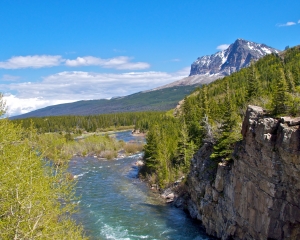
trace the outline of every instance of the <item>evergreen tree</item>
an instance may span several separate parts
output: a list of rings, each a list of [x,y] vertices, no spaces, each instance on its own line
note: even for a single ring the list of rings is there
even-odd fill
[[[156,169],[157,169],[158,163],[158,147],[160,143],[160,139],[159,126],[157,125],[152,125],[150,128],[146,138],[147,144],[144,148],[144,157],[146,170],[149,174],[150,173]]]
[[[194,140],[190,140],[186,123],[185,122],[183,118],[181,121],[181,128],[179,134],[179,139],[177,149],[177,154],[175,163],[178,165],[183,167],[185,172],[189,170],[190,162],[195,151],[196,147],[193,141]]]
[[[292,75],[289,69],[286,69],[285,73],[286,83],[287,81],[288,92],[293,93],[295,92],[295,83]]]
[[[258,79],[259,79],[256,68],[255,67],[254,63],[251,63],[251,65],[248,70],[249,70],[247,81],[247,86],[246,99],[248,102],[257,97],[260,96],[260,83]]]
[[[288,89],[287,84],[282,70],[281,69],[279,77],[278,76],[277,81],[272,97],[272,111],[274,115],[276,115],[285,114],[287,110],[286,99],[287,101],[287,91]]]
[[[217,140],[216,144],[214,146],[214,150],[211,156],[212,159],[221,160],[230,160],[231,158],[230,154],[232,153],[234,144],[237,140],[237,137],[233,129],[236,124],[236,120],[237,120],[235,115],[230,97],[230,93],[229,84],[227,80],[225,83],[225,95],[224,106],[226,107],[224,113],[220,130],[220,136]]]

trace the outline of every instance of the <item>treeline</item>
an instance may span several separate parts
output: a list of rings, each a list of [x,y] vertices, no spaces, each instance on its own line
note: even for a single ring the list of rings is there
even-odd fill
[[[93,132],[106,130],[120,130],[125,127],[131,126],[142,131],[144,131],[148,129],[151,122],[155,121],[155,119],[159,118],[164,114],[161,112],[128,112],[130,113],[125,113],[105,114],[89,116],[56,116],[36,118],[17,119],[12,121],[16,123],[20,124],[25,128],[29,128],[32,122],[34,126],[38,131],[39,133],[54,132],[70,132],[80,134],[84,131],[89,132]]]
[[[221,161],[231,160],[231,156],[235,143],[241,139],[241,125],[247,105],[249,104],[261,106],[268,110],[270,114],[277,117],[284,115],[298,116],[300,109],[300,47],[295,47],[279,54],[270,54],[238,72],[207,85],[204,85],[196,91],[184,99],[184,103],[178,111],[175,118],[165,118],[158,122],[153,122],[150,127],[145,148],[145,167],[142,173],[148,177],[150,181],[159,183],[160,187],[164,187],[172,182],[182,174],[186,174],[189,169],[190,156],[201,147],[205,143],[212,144],[214,149],[210,159],[215,160],[216,164]]]

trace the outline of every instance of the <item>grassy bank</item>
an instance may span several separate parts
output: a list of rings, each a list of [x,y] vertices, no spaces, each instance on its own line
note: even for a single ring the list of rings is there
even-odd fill
[[[48,133],[38,135],[37,148],[44,156],[54,161],[55,165],[65,165],[74,155],[81,156],[95,156],[99,158],[103,158],[110,159],[116,158],[120,152],[125,155],[133,154],[139,152],[143,150],[143,144],[139,143],[131,142],[127,143],[121,140],[117,140],[114,136],[110,136],[107,134],[104,135],[100,133],[93,133],[84,134],[79,136],[75,136],[71,134]],[[109,132],[112,134],[114,132]]]

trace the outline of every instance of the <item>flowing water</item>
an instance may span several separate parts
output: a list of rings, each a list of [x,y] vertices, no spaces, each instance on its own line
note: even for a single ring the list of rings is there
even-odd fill
[[[141,155],[141,153],[127,158],[106,161],[91,157],[82,158],[78,157],[72,159],[70,163],[70,170],[73,174],[78,176],[78,181],[76,193],[81,199],[79,204],[80,210],[74,217],[83,225],[87,235],[92,239],[158,239],[198,239],[210,239],[201,229],[198,224],[188,217],[183,211],[165,203],[142,182],[137,177],[138,170],[134,164]],[[129,132],[121,132],[116,134],[116,138],[128,141],[135,139]]]

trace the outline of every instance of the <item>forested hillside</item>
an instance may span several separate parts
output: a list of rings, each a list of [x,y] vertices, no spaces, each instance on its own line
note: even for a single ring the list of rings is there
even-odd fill
[[[87,100],[50,106],[17,116],[11,118],[11,119],[36,117],[55,116],[60,116],[71,115],[82,116],[102,114],[126,112],[158,111],[166,111],[175,107],[179,100],[180,100],[193,91],[198,84],[197,85],[187,86],[178,86],[155,90],[135,93],[127,96],[114,98],[109,100],[105,99],[95,100]]]
[[[175,117],[166,118],[162,121],[152,123],[147,138],[147,144],[145,148],[145,166],[143,173],[150,181],[159,183],[160,187],[165,187],[170,183],[189,170],[190,159],[193,153],[201,147],[204,142],[210,143],[214,145],[214,150],[211,158],[215,160],[216,164],[221,161],[230,161],[235,143],[241,139],[241,122],[248,104],[252,104],[259,105],[268,110],[269,114],[278,117],[285,115],[290,115],[295,116],[300,114],[300,47],[297,46],[279,54],[270,54],[236,73],[207,85],[203,86],[185,99],[183,104]]]
[[[64,132],[71,133],[80,134],[84,131],[91,132],[113,130],[120,130],[125,127],[126,128],[130,127],[138,129],[141,131],[147,130],[151,122],[156,121],[164,116],[164,112],[131,112],[127,113],[106,114],[86,116],[56,116],[48,117],[19,119],[11,120],[14,122],[20,124],[25,128],[29,128],[32,122],[39,133],[54,132]]]

